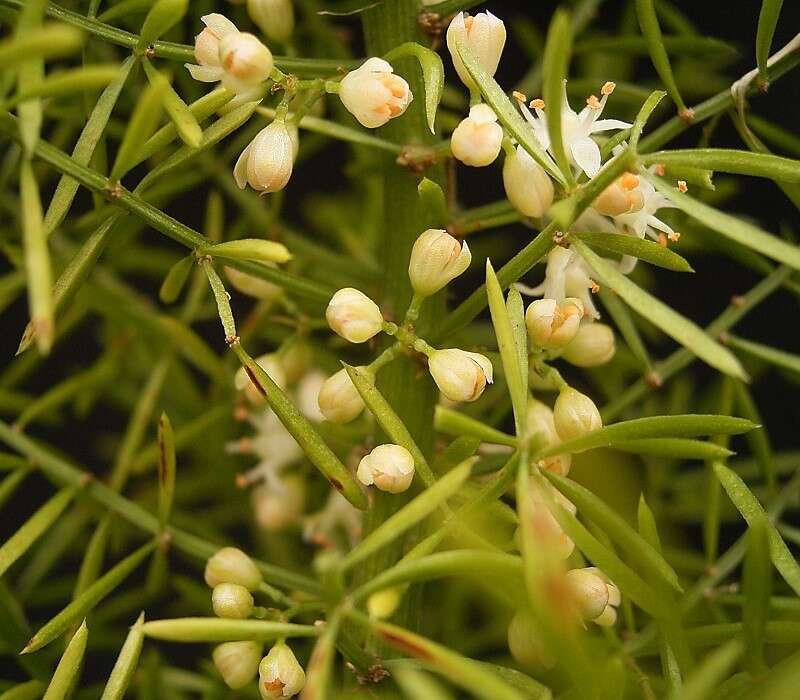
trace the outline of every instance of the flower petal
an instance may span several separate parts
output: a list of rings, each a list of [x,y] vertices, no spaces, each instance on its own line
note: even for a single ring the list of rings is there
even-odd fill
[[[615,119],[597,119],[591,127],[590,133],[595,133],[615,129],[626,129],[632,127],[632,124],[627,122]]]
[[[591,178],[595,176],[599,170],[601,165],[601,156],[599,146],[589,137],[575,139],[569,145],[575,163]]]
[[[215,66],[202,66],[188,63],[184,65],[190,73],[193,79],[202,82],[218,82],[223,76],[223,71],[221,67]]]
[[[245,189],[248,181],[247,171],[249,155],[252,148],[252,141],[243,151],[240,155],[236,163],[233,171],[234,177],[238,187],[241,189]]]

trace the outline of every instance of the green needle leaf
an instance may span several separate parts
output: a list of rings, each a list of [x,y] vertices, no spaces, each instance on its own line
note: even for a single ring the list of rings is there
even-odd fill
[[[425,91],[425,109],[427,124],[431,132],[435,134],[435,118],[444,85],[444,68],[442,60],[437,53],[415,42],[407,42],[393,49],[383,57],[389,62],[406,56],[412,56],[416,58],[422,71]]]
[[[772,585],[772,568],[769,558],[769,534],[764,520],[759,518],[750,525],[747,534],[747,550],[744,561],[742,579],[742,593],[744,597],[742,620],[749,668],[755,675],[765,670],[763,652],[765,629],[770,616],[770,600]]]
[[[782,182],[795,183],[800,182],[800,160],[770,154],[730,149],[708,148],[699,148],[695,149],[659,151],[641,156],[643,165],[662,164],[668,167],[686,166],[694,168],[767,178]]]
[[[202,254],[238,260],[248,260],[257,262],[280,263],[288,262],[292,258],[291,254],[283,244],[274,241],[250,238],[246,238],[203,247],[198,251]]]
[[[716,443],[680,438],[650,438],[618,442],[614,443],[614,449],[632,453],[678,459],[707,461],[725,459],[735,453],[730,450]]]
[[[576,238],[584,242],[592,248],[604,252],[617,253],[623,255],[630,255],[657,266],[678,272],[694,272],[693,268],[683,257],[666,247],[662,246],[655,242],[637,238],[627,234],[600,232],[569,232],[570,238]]]
[[[642,289],[620,272],[614,265],[595,254],[586,244],[578,240],[572,243],[581,256],[604,284],[619,295],[634,310],[691,351],[706,363],[724,373],[746,381],[747,375],[736,357],[709,336],[694,323]]]
[[[714,690],[719,688],[722,681],[727,678],[736,663],[744,652],[744,645],[741,639],[734,638],[711,652],[697,667],[693,673],[687,676],[684,685],[680,691],[670,696],[669,700],[703,700],[709,697]]]
[[[203,134],[200,125],[186,104],[175,91],[166,77],[154,68],[149,60],[144,59],[143,64],[149,83],[154,85],[162,96],[164,108],[175,126],[177,133],[183,142],[192,148],[198,148],[201,143]]]
[[[9,38],[0,42],[0,69],[4,70],[15,67],[19,61],[35,58],[47,59],[65,57],[77,52],[84,44],[87,35],[77,29],[60,24],[49,24],[26,32],[24,36]]]
[[[123,700],[126,692],[136,670],[143,643],[144,636],[143,631],[144,613],[141,613],[135,624],[131,628],[127,636],[104,689],[100,700]]]
[[[732,335],[726,334],[724,337],[724,342],[731,347],[750,356],[767,363],[779,369],[787,371],[800,377],[800,356],[769,346]]]
[[[571,31],[569,15],[565,10],[560,8],[554,14],[549,27],[543,58],[543,95],[548,115],[547,124],[550,146],[560,170],[571,187],[575,185],[572,171],[570,158],[565,149],[563,139],[561,114],[565,106],[565,89],[571,49]]]
[[[183,18],[189,6],[188,0],[158,0],[149,11],[142,26],[138,42],[137,48],[140,52],[152,44]]]
[[[307,678],[302,693],[303,700],[325,700],[330,697],[331,679],[334,658],[336,654],[336,642],[341,624],[341,612],[336,612],[331,614],[326,621],[325,626],[313,649],[307,665]]]
[[[757,29],[756,40],[756,59],[760,82],[766,88],[769,84],[767,65],[776,28],[782,6],[784,0],[762,0]]]
[[[88,638],[88,629],[84,620],[70,641],[56,668],[50,683],[44,695],[42,700],[61,700],[69,696],[78,681]]]
[[[485,442],[516,447],[517,439],[513,436],[505,433],[463,413],[439,404],[435,407],[434,426],[437,431],[456,436],[469,436],[477,438]]]
[[[175,489],[176,467],[175,441],[171,423],[166,413],[162,412],[158,425],[158,438],[159,458],[158,467],[159,495],[158,512],[160,526],[162,530],[166,527],[171,512]]]
[[[196,256],[192,253],[182,258],[177,262],[171,266],[159,290],[159,298],[165,304],[172,304],[176,301],[182,290],[196,261]]]
[[[312,626],[262,620],[232,619],[221,618],[187,617],[188,618],[165,619],[146,622],[140,627],[144,636],[165,641],[197,643],[216,643],[230,641],[268,641],[286,637],[316,637],[319,633],[318,628]]]

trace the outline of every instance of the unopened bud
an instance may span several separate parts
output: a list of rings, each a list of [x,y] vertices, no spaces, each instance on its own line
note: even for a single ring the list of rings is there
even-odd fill
[[[518,612],[512,619],[508,628],[507,637],[509,650],[516,661],[524,667],[537,668],[552,668],[555,664],[556,660],[546,649],[539,626],[528,612]]]
[[[562,354],[563,359],[578,367],[593,367],[602,365],[610,361],[615,353],[615,340],[613,331],[609,325],[594,322],[582,324],[571,342],[567,345]]]
[[[283,189],[291,177],[294,159],[294,147],[291,134],[283,120],[275,120],[259,132],[241,154],[234,167],[234,177],[239,188],[244,189],[248,184],[259,193],[272,193]]]
[[[279,531],[300,520],[305,502],[305,482],[301,477],[293,474],[281,479],[276,485],[268,484],[259,486],[252,491],[252,502],[256,523],[267,531],[272,532]]]
[[[373,594],[368,598],[367,605],[367,611],[371,617],[381,619],[387,619],[393,615],[402,600],[402,587],[392,587]]]
[[[461,274],[469,267],[472,257],[466,242],[459,241],[442,229],[428,229],[417,238],[412,249],[408,271],[412,287],[415,293],[424,296],[429,296],[437,292],[452,280]]]
[[[257,674],[262,653],[262,647],[260,643],[253,641],[233,641],[218,645],[213,651],[212,656],[214,664],[228,687],[235,690],[241,689],[252,681]]]
[[[493,380],[493,368],[490,360],[483,355],[454,348],[434,351],[429,357],[429,370],[435,382],[446,398],[458,402],[469,402],[477,400],[483,392],[487,383],[491,384]]]
[[[237,619],[245,619],[249,617],[254,607],[254,600],[248,589],[241,585],[233,583],[221,583],[214,587],[212,594],[212,606],[215,614],[219,617]]]
[[[526,312],[525,319],[529,337],[533,345],[540,348],[551,349],[561,348],[572,341],[579,329],[581,319],[583,315],[583,304],[578,298],[568,298],[559,303],[554,299],[546,298],[532,302]]]
[[[251,558],[240,549],[232,547],[224,547],[209,558],[206,564],[204,576],[206,584],[210,587],[215,588],[222,583],[235,583],[250,591],[256,591],[264,579],[261,573]]]
[[[604,215],[613,217],[640,210],[644,205],[644,199],[638,188],[639,182],[638,177],[630,173],[626,173],[611,184],[598,196],[592,204],[594,209]]]
[[[551,447],[558,444],[562,441],[556,430],[552,411],[548,406],[541,402],[531,398],[528,403],[527,416],[527,422],[528,434],[537,436],[542,441],[541,448]],[[564,476],[568,474],[571,464],[571,455],[567,454],[551,456],[541,461],[540,466],[548,471]]]
[[[503,129],[497,122],[497,117],[492,108],[482,103],[473,106],[470,110],[469,116],[461,121],[452,133],[451,140],[451,150],[454,157],[466,165],[476,167],[482,167],[490,165],[497,157],[501,148],[503,137]]]
[[[285,44],[291,36],[295,26],[294,10],[292,0],[247,0],[247,10],[251,18],[269,39]]]
[[[554,195],[554,189],[552,181],[545,171],[523,147],[517,146],[514,155],[506,155],[503,168],[503,181],[506,194],[512,205],[523,215],[531,217],[540,217],[545,213],[552,203]]]
[[[285,643],[280,642],[275,644],[261,661],[258,668],[259,676],[259,690],[263,700],[281,700],[292,697],[301,691],[305,683],[305,673],[291,650]]]
[[[318,401],[319,394],[327,378],[325,374],[318,370],[314,370],[307,373],[299,382],[297,386],[297,405],[303,415],[313,422],[320,422],[325,419],[319,408]]]
[[[394,444],[384,444],[376,447],[367,455],[362,458],[357,468],[357,477],[361,483],[368,486],[373,484],[382,491],[395,494],[407,490],[413,479],[415,468],[413,457],[405,447]]]
[[[476,88],[475,83],[465,68],[457,49],[456,42],[460,40],[466,43],[477,63],[491,76],[495,74],[502,54],[506,39],[506,31],[504,22],[489,12],[482,12],[470,17],[465,13],[459,13],[453,18],[448,27],[446,35],[447,46],[452,58],[454,67],[459,77],[466,87],[472,90]]]
[[[535,483],[531,485],[532,528],[536,542],[537,547],[546,547],[552,554],[561,559],[567,559],[574,549],[574,543],[565,532],[552,512],[553,502],[574,515],[577,510],[576,506],[548,482],[543,484]],[[521,535],[521,528],[518,528],[516,537],[518,542]]]
[[[616,608],[620,603],[621,598],[618,588],[598,569],[593,567],[567,571],[566,580],[578,612],[585,621],[592,621],[601,626],[612,626],[616,620]]]
[[[391,119],[404,113],[413,98],[412,93],[406,81],[401,77],[393,73],[393,67],[385,60],[374,57],[364,62],[360,67],[346,75],[340,83],[339,97],[346,109],[366,128],[376,128],[385,124]]]
[[[370,339],[381,331],[384,320],[379,307],[367,296],[359,290],[352,288],[344,288],[337,291],[331,299],[326,310],[326,316],[329,326],[340,336],[352,343],[362,343]]]
[[[557,431],[562,440],[568,440],[579,437],[595,430],[602,428],[602,419],[594,402],[586,395],[572,388],[568,387],[560,392],[554,406],[554,420]]]
[[[244,367],[236,371],[234,378],[234,384],[236,389],[243,392],[250,403],[255,406],[260,406],[265,404],[266,400],[259,390],[253,383]],[[284,388],[286,383],[285,376],[282,364],[277,356],[273,352],[257,357],[255,361],[279,387]]]
[[[364,402],[344,368],[327,379],[319,392],[318,401],[319,408],[325,419],[333,423],[342,424],[352,421],[361,413],[365,406]],[[360,367],[360,371],[372,374],[367,367]]]
[[[249,33],[240,32],[226,34],[219,42],[219,60],[224,72],[222,79],[223,85],[238,94],[248,91],[269,78],[274,66],[273,56],[269,49],[255,36]]]

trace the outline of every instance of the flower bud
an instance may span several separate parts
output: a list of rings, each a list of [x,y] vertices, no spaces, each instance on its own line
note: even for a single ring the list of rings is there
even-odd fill
[[[541,402],[531,398],[528,403],[527,416],[527,426],[529,435],[535,435],[543,440],[542,447],[550,447],[559,444],[561,440],[556,430],[552,411],[548,406]],[[560,454],[539,461],[540,467],[565,477],[568,473],[571,465],[571,454]]]
[[[283,289],[277,285],[229,266],[224,267],[225,273],[233,288],[241,293],[258,299],[267,300],[275,299],[283,293]],[[266,262],[262,264],[272,267],[278,267],[273,263]]]
[[[379,591],[371,595],[367,601],[367,611],[371,617],[379,619],[386,619],[392,616],[401,602],[402,598],[403,586],[398,586]]]
[[[466,242],[459,241],[442,229],[428,229],[417,238],[412,249],[408,271],[412,287],[415,293],[427,297],[437,292],[452,280],[461,274],[469,267],[472,257]]]
[[[209,558],[206,564],[204,576],[206,584],[210,587],[215,588],[222,583],[234,583],[242,586],[251,592],[257,590],[263,580],[261,573],[251,558],[240,549],[232,547],[224,547]]]
[[[639,184],[639,178],[631,173],[625,173],[605,189],[592,203],[592,208],[604,215],[612,217],[641,210],[644,205],[644,198],[638,188]]]
[[[557,431],[562,440],[569,440],[601,428],[603,424],[600,414],[595,404],[589,397],[574,389],[569,387],[561,391],[555,402],[554,409],[554,420]]]
[[[560,524],[551,511],[551,502],[553,501],[573,514],[577,511],[577,507],[548,482],[541,485],[535,482],[531,486],[531,499],[533,527],[538,546],[548,546],[554,555],[563,559],[567,559],[574,549],[574,543],[563,530]],[[517,536],[518,542],[520,533],[518,527]]]
[[[314,423],[323,422],[324,417],[319,408],[318,401],[318,397],[327,379],[326,375],[320,371],[315,370],[307,373],[299,382],[297,388],[297,405],[303,415]]]
[[[499,154],[503,138],[503,129],[497,122],[497,117],[491,107],[482,103],[473,106],[470,110],[469,116],[461,121],[452,133],[451,140],[451,151],[454,157],[466,165],[476,167],[482,167],[490,165],[496,159]]]
[[[458,402],[469,402],[477,400],[483,392],[487,383],[491,384],[493,380],[493,368],[489,359],[480,354],[452,348],[433,351],[429,357],[429,370],[435,382],[447,399]]]
[[[290,648],[285,643],[279,642],[272,647],[267,655],[261,661],[258,668],[260,677],[259,682],[259,690],[263,700],[280,700],[292,697],[301,691],[305,683],[305,673]]]
[[[530,304],[526,312],[525,319],[529,337],[534,346],[547,349],[556,349],[564,346],[572,341],[579,329],[581,319],[583,315],[583,303],[577,298],[568,298],[559,303],[554,299],[546,298],[537,300]]]
[[[327,379],[319,392],[318,401],[319,408],[325,419],[333,423],[342,424],[347,423],[355,419],[366,406],[351,379],[344,368]],[[359,369],[372,375],[371,371],[366,367],[360,367]]]
[[[239,32],[226,34],[219,42],[219,61],[224,71],[222,79],[223,85],[237,93],[246,92],[269,78],[274,66],[272,53],[257,37],[249,33]]]
[[[455,16],[448,27],[446,35],[447,46],[452,58],[455,69],[459,77],[466,87],[473,91],[477,87],[465,67],[458,53],[455,41],[460,40],[466,43],[477,63],[492,77],[496,72],[506,39],[506,30],[503,21],[488,12],[482,12],[470,17],[465,13],[460,13]]]
[[[249,617],[254,607],[254,598],[244,586],[233,583],[220,583],[214,587],[212,594],[212,606],[215,614],[219,617],[237,619],[245,619]]]
[[[241,154],[234,167],[234,177],[239,188],[244,189],[248,184],[259,193],[272,193],[283,189],[291,177],[294,158],[294,148],[290,132],[283,120],[275,120],[259,132]]]
[[[285,44],[290,37],[294,29],[295,20],[292,0],[247,0],[247,7],[248,13],[254,22],[269,39]]]
[[[552,668],[556,661],[552,654],[548,653],[541,637],[539,627],[531,615],[526,612],[518,612],[513,617],[508,628],[507,637],[509,650],[514,659],[524,667],[541,668]]]
[[[252,382],[244,367],[241,367],[234,376],[234,384],[236,389],[243,392],[250,403],[255,406],[261,406],[265,404],[266,400],[259,390]],[[256,358],[256,362],[280,388],[284,388],[286,383],[283,367],[278,357],[273,353],[269,353]]]
[[[506,194],[512,205],[523,215],[531,217],[540,217],[545,213],[552,203],[554,195],[554,189],[552,181],[545,171],[523,147],[517,146],[514,154],[505,156],[503,171],[503,181]]]
[[[357,468],[357,478],[363,484],[368,486],[373,484],[382,491],[395,494],[405,491],[411,484],[415,470],[415,466],[413,458],[409,451],[403,447],[395,444],[384,444],[376,447],[367,455],[362,458]]]
[[[300,520],[305,502],[305,482],[297,475],[290,475],[278,481],[275,485],[270,483],[258,486],[253,490],[251,500],[254,511],[255,521],[265,530],[271,532],[279,531]]]
[[[391,119],[403,114],[412,100],[413,96],[407,82],[401,77],[394,74],[392,66],[385,60],[374,57],[364,62],[359,68],[348,73],[340,83],[339,97],[346,109],[366,128],[376,128],[385,124]]]
[[[262,647],[260,643],[253,641],[233,641],[218,645],[213,651],[212,656],[214,664],[228,687],[235,690],[241,689],[252,681],[257,672],[262,653]]]
[[[621,598],[618,588],[613,584],[609,582],[607,577],[596,567],[569,570],[566,575],[566,581],[578,612],[585,621],[592,621],[601,626],[612,626],[616,620],[616,607],[620,604]]]
[[[326,318],[330,327],[340,336],[352,343],[362,343],[373,337],[381,331],[384,320],[379,307],[367,296],[359,290],[349,287],[338,290],[331,299],[326,310]]]
[[[572,341],[564,348],[562,356],[565,360],[578,367],[594,367],[602,365],[610,361],[615,353],[615,340],[613,330],[606,324],[594,322],[592,323],[585,323],[581,325]]]

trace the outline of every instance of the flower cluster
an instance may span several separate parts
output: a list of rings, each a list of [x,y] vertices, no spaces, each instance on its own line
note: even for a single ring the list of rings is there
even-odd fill
[[[263,648],[261,643],[253,641],[231,641],[217,645],[212,654],[213,662],[226,684],[234,690],[243,688],[259,674],[259,689],[263,700],[273,700],[292,697],[301,691],[305,683],[305,673],[289,647],[284,642],[277,642],[262,659]],[[212,603],[215,614],[221,618],[246,619],[255,614],[263,618],[265,610],[255,607],[252,593],[259,591],[263,583],[263,577],[252,559],[239,549],[225,546],[208,559],[205,570],[205,581],[212,589]]]

